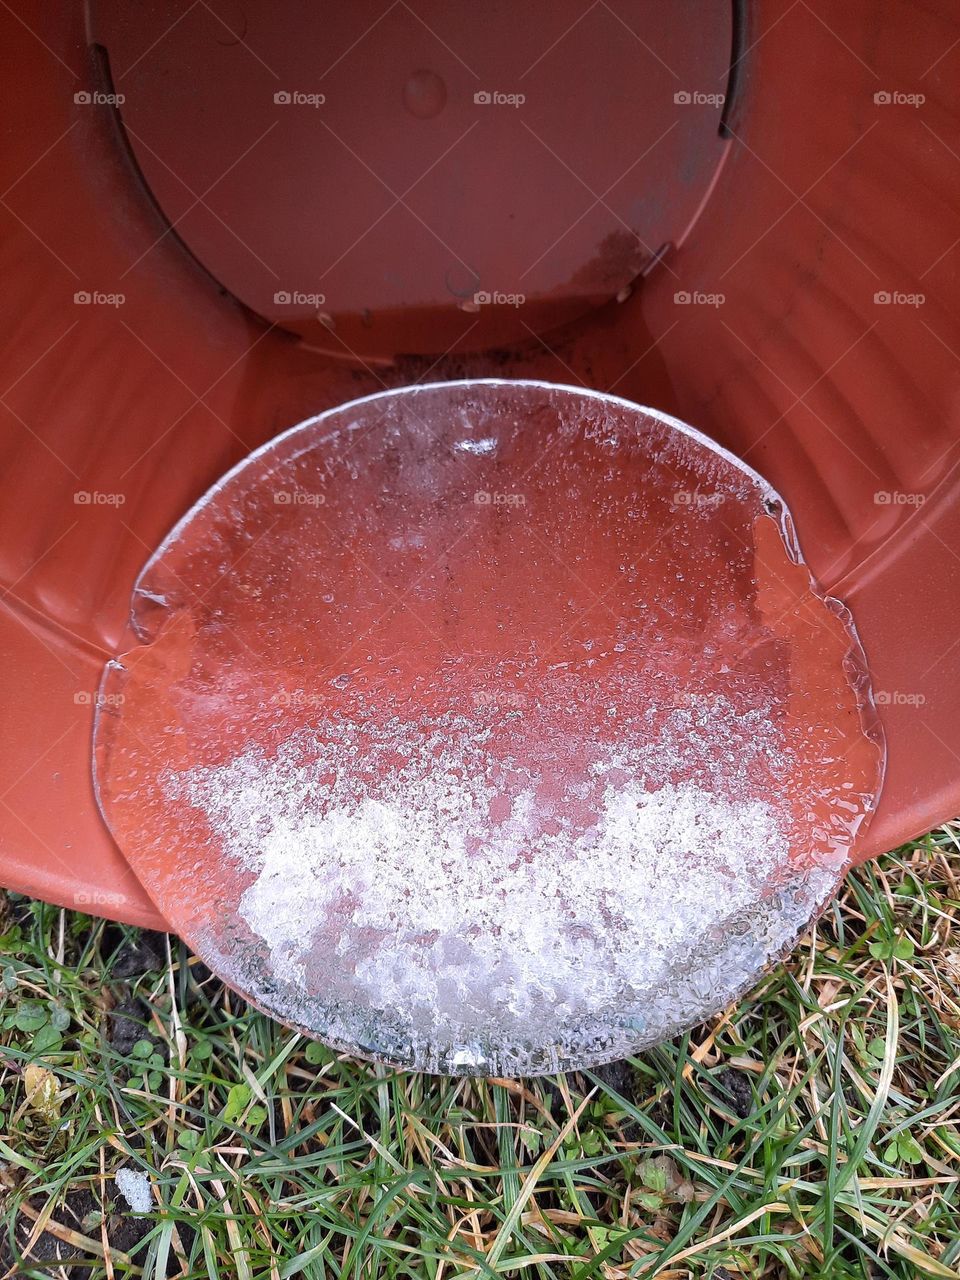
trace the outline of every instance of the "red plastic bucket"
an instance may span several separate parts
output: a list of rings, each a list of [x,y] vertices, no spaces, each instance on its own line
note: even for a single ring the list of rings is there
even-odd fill
[[[790,504],[802,553],[825,591],[850,607],[866,654],[889,754],[885,788],[856,856],[869,858],[957,812],[960,648],[950,616],[960,579],[957,257],[957,15],[950,6],[856,3],[829,12],[772,6],[537,5],[522,14],[356,6],[321,25],[311,5],[276,12],[265,4],[136,7],[60,2],[0,16],[9,51],[1,226],[7,320],[0,369],[4,499],[0,521],[4,682],[2,881],[10,887],[128,921],[162,927],[165,921],[107,832],[93,796],[91,730],[103,664],[128,644],[129,594],[139,571],[180,516],[239,459],[296,422],[361,395],[426,380],[467,377],[536,378],[613,393],[688,421],[760,472]]]

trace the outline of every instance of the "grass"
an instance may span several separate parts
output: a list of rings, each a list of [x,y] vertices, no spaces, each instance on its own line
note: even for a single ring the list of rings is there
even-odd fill
[[[0,1276],[320,1278],[599,1277],[832,1278],[960,1276],[960,827],[950,826],[850,875],[842,895],[785,965],[772,971],[751,995],[710,1024],[637,1058],[594,1073],[530,1080],[459,1080],[400,1073],[339,1057],[253,1012],[212,977],[181,945],[23,899],[7,902],[0,941]],[[144,1218],[128,1214],[111,1175],[124,1164],[149,1174],[155,1210]]]

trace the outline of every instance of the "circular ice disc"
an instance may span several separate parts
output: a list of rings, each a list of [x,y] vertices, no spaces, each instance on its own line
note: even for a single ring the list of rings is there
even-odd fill
[[[798,554],[782,504],[757,475],[679,422],[608,396],[537,382],[478,381],[419,386],[358,400],[298,426],[248,457],[182,520],[144,570],[134,593],[133,622],[140,643],[106,669],[95,736],[100,805],[119,844],[166,918],[216,972],[266,1011],[335,1045],[410,1067],[443,1072],[532,1073],[597,1063],[673,1034],[721,1008],[792,942],[836,887],[878,788],[883,754],[872,729],[862,655],[844,609],[819,595]]]

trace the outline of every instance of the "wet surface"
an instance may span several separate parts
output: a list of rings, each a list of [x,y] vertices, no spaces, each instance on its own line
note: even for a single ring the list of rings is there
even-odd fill
[[[95,741],[100,804],[118,842],[166,917],[215,971],[273,1015],[343,1047],[428,1071],[531,1073],[606,1061],[668,1036],[721,1008],[792,942],[835,889],[879,785],[881,763],[860,651],[843,608],[815,593],[778,500],[758,478],[683,426],[608,397],[536,384],[489,382],[416,388],[347,405],[278,438],[231,473],[173,532],[141,576],[132,611],[140,645],[106,669]]]

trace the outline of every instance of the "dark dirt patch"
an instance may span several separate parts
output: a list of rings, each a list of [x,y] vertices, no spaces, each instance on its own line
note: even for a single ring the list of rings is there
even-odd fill
[[[627,1060],[618,1060],[593,1069],[592,1074],[601,1080],[603,1084],[628,1103],[635,1104],[637,1100],[637,1082],[635,1070]],[[635,1120],[628,1116],[620,1119],[617,1126],[617,1134],[623,1142],[634,1142],[640,1139],[642,1130]],[[580,1091],[585,1094],[593,1087],[591,1081],[584,1076],[578,1074],[577,1080]],[[615,1105],[611,1099],[611,1108]]]
[[[109,1241],[114,1248],[130,1254],[155,1225],[151,1216],[136,1217],[129,1213],[114,1212],[110,1215],[107,1226]],[[120,1205],[124,1204],[121,1198]]]
[[[613,1091],[628,1101],[634,1102],[635,1078],[634,1070],[627,1060],[619,1060],[594,1068],[592,1074],[598,1078]],[[589,1081],[584,1082],[589,1085]]]
[[[110,1178],[107,1183],[109,1197],[105,1203],[89,1188],[69,1192],[52,1214],[55,1223],[101,1242],[100,1214],[106,1212],[106,1232],[109,1245],[114,1249],[137,1258],[136,1249],[157,1224],[154,1215],[135,1216],[127,1211],[126,1204]],[[12,1268],[20,1267],[52,1277],[79,1280],[88,1276],[97,1256],[77,1245],[66,1242],[48,1230],[43,1231],[25,1255],[26,1246],[35,1228],[29,1214],[19,1213],[15,1229],[16,1249],[12,1248],[8,1239],[0,1237],[0,1267],[3,1273],[17,1277],[23,1272]],[[195,1230],[186,1223],[178,1223],[177,1230],[182,1248],[189,1256],[195,1237]],[[42,1212],[46,1203],[45,1196],[31,1196],[26,1203],[37,1213]],[[171,1276],[180,1273],[180,1265],[172,1251],[166,1273]]]
[[[111,978],[128,979],[162,969],[166,963],[165,950],[165,935],[160,932],[144,930],[140,934],[124,939],[116,953],[114,962],[111,968]]]
[[[12,1249],[8,1240],[0,1241],[0,1265],[6,1270],[20,1264],[17,1259],[24,1258],[22,1265],[35,1270],[52,1263],[54,1268],[45,1274],[52,1276],[80,1277],[89,1275],[89,1261],[95,1256],[77,1245],[62,1240],[49,1230],[44,1230],[33,1244],[27,1256],[25,1250],[35,1227],[30,1215],[22,1213],[18,1216],[15,1230],[16,1250]],[[86,1188],[68,1193],[54,1211],[53,1220],[60,1225],[98,1241],[102,1238],[96,1216],[103,1211],[104,1206],[94,1192]],[[107,1235],[110,1245],[127,1254],[138,1245],[155,1224],[151,1218],[137,1219],[128,1214],[110,1213],[107,1218]],[[46,1202],[43,1196],[28,1197],[27,1204],[37,1213],[43,1211]],[[77,1262],[76,1266],[62,1265]]]
[[[0,900],[0,931],[4,931],[16,925],[28,926],[33,918],[35,908],[33,900],[26,896],[9,891],[3,891]]]
[[[69,1193],[64,1202],[54,1213],[55,1221],[75,1231],[83,1231],[82,1223],[87,1215],[100,1206],[96,1198],[88,1189]],[[75,1247],[62,1241],[45,1229],[40,1235],[32,1247],[27,1262],[32,1263],[57,1263],[79,1257],[81,1252]],[[27,1214],[20,1214],[15,1227],[16,1253],[5,1239],[0,1249],[0,1265],[12,1269],[16,1258],[21,1257],[34,1229],[34,1222]],[[29,1207],[39,1213],[43,1210],[45,1203],[43,1196],[28,1198]]]
[[[619,1060],[595,1068],[591,1068],[591,1072],[612,1090],[629,1101],[634,1101],[634,1072],[629,1062],[625,1060]],[[562,1092],[550,1080],[541,1080],[541,1085],[546,1102],[552,1115],[556,1116],[565,1108]],[[568,1076],[572,1093],[584,1096],[594,1088],[592,1080],[583,1072],[577,1071]]]
[[[749,1117],[755,1109],[755,1102],[749,1075],[734,1068],[725,1067],[712,1078],[718,1088],[721,1100],[741,1119]]]
[[[123,1056],[129,1055],[137,1041],[148,1037],[148,1019],[145,1007],[142,1002],[126,991],[118,1000],[108,1016],[108,1040],[115,1051]]]

